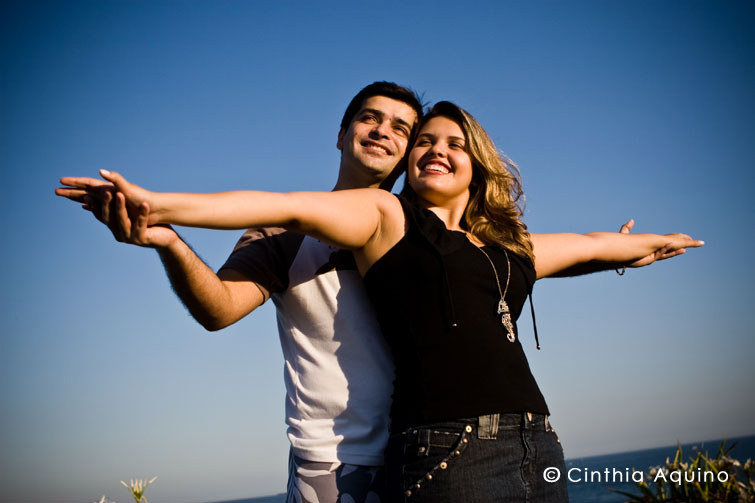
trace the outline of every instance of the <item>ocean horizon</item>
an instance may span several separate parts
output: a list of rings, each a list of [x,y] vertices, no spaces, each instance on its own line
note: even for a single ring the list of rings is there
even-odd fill
[[[576,458],[566,459],[567,474],[561,474],[570,478],[568,482],[569,498],[572,503],[622,503],[626,501],[626,497],[616,493],[615,490],[630,492],[636,492],[636,485],[631,478],[635,470],[647,474],[649,468],[664,464],[667,457],[673,458],[677,448],[676,444],[661,447]],[[727,445],[736,444],[730,455],[743,463],[749,458],[755,458],[755,435],[726,439]],[[682,444],[685,459],[696,455],[698,451],[708,452],[713,457],[724,439],[718,439]],[[217,501],[207,503],[285,503],[286,493],[279,494],[242,499]],[[601,472],[601,479],[599,482],[596,475],[589,476],[593,472]]]

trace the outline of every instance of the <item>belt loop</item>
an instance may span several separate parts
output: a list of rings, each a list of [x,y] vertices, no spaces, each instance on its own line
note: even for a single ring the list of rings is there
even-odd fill
[[[522,429],[526,430],[531,429],[532,419],[532,413],[530,412],[526,412],[523,414],[522,421]]]
[[[552,431],[552,429],[549,422],[548,415],[546,415],[544,417],[544,421],[546,433]]]
[[[499,423],[500,415],[496,413],[494,414],[479,416],[478,421],[478,439],[496,439],[499,428]]]
[[[430,451],[431,429],[420,429],[418,439],[417,437],[418,447],[417,452],[419,456],[428,456]]]

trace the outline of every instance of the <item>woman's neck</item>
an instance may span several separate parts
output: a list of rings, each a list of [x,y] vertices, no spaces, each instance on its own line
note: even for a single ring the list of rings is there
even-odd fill
[[[443,222],[448,230],[463,231],[460,224],[465,212],[468,200],[468,196],[437,204],[420,197],[419,202],[422,206],[436,214]]]

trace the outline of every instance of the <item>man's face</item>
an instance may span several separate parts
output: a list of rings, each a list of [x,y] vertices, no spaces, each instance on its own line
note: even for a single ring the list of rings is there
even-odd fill
[[[403,157],[406,151],[411,130],[417,119],[417,115],[413,108],[406,103],[382,96],[374,96],[365,100],[347,129],[341,129],[338,136],[337,148],[342,151],[342,163],[365,168],[383,177],[387,177]]]

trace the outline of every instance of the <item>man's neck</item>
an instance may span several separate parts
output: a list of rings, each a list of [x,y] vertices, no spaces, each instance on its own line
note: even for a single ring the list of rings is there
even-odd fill
[[[343,190],[365,188],[379,188],[383,180],[368,176],[355,176],[347,170],[342,168],[339,172],[338,181],[332,190]]]

